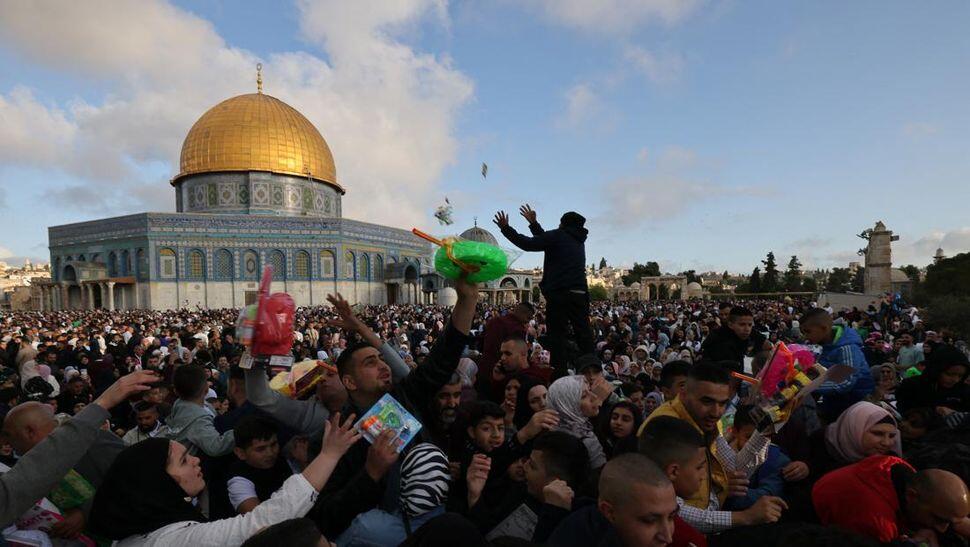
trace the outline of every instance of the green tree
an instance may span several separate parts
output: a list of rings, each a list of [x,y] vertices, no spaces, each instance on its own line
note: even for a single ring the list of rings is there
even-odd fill
[[[589,296],[592,301],[602,301],[609,300],[609,294],[606,288],[602,285],[597,284],[589,286]]]
[[[650,261],[644,264],[634,263],[633,267],[628,274],[623,276],[622,279],[624,285],[628,286],[635,282],[639,282],[642,277],[655,276],[661,275],[659,265],[657,262]]]
[[[722,281],[726,282],[727,281],[730,279],[729,271],[725,270],[722,275]]]
[[[600,262],[599,265],[599,269],[601,270],[606,268],[607,267],[607,263],[605,259],[605,257],[603,257]]]
[[[768,252],[766,259],[761,262],[765,266],[764,274],[760,279],[761,292],[776,292],[779,288],[779,274],[775,257],[773,252]]]
[[[846,292],[851,289],[851,283],[852,279],[851,274],[848,268],[833,268],[828,277],[825,287],[825,291],[838,292]]]
[[[854,277],[852,278],[850,290],[854,292],[865,293],[865,267],[859,267],[856,271]]]
[[[938,329],[951,331],[957,339],[967,339],[970,335],[970,296],[964,295],[951,295],[934,297],[929,300],[926,309],[928,315],[927,319]]]
[[[693,270],[682,271],[679,275],[685,276],[687,280],[687,283],[694,282],[700,282],[700,278],[696,275],[696,271],[692,269]]]
[[[926,277],[923,287],[926,293],[931,297],[954,296],[970,296],[970,253],[963,253],[942,260],[935,264],[928,266]]]
[[[792,255],[786,271],[784,275],[784,286],[786,291],[795,292],[800,290],[802,286],[802,275],[800,270],[802,265],[795,255]]]
[[[754,293],[758,293],[763,292],[763,285],[761,273],[759,267],[755,267],[748,281],[748,287],[746,292]]]
[[[817,280],[813,277],[806,277],[802,282],[801,290],[807,292],[818,292],[818,285]]]

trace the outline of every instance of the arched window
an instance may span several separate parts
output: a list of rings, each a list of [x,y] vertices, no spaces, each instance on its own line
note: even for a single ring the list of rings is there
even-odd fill
[[[343,277],[350,279],[355,279],[355,257],[354,253],[350,251],[346,251],[344,258],[344,266]]]
[[[335,257],[333,252],[329,250],[322,250],[320,253],[320,266],[323,278],[333,278],[335,275]]]
[[[214,268],[216,277],[220,279],[233,279],[233,269],[234,271],[232,253],[225,249],[219,249],[214,256]]]
[[[101,254],[96,253],[91,256],[91,262],[99,262],[101,258],[100,255]]]
[[[159,251],[159,267],[160,277],[165,278],[175,278],[177,270],[177,258],[174,250],[168,248],[164,248]]]
[[[370,281],[371,277],[371,264],[369,255],[365,253],[361,253],[361,259],[359,265],[360,269],[357,278],[366,281]]]
[[[188,276],[194,278],[205,278],[205,254],[200,250],[193,250],[189,253],[188,260]]]
[[[139,248],[136,252],[136,265],[134,272],[139,280],[147,280],[149,275],[148,256],[143,249]]]
[[[309,253],[301,250],[296,252],[294,259],[295,276],[300,279],[308,279],[310,276],[311,270]]]
[[[77,259],[77,261],[83,262],[86,261],[85,255],[81,254],[83,255],[79,255],[79,256]]]
[[[260,262],[258,253],[253,250],[244,251],[242,263],[243,277],[249,279],[256,279],[259,275],[259,266]]]
[[[273,280],[284,280],[286,277],[286,263],[285,256],[281,250],[274,250],[269,254],[268,263],[273,267]]]
[[[374,279],[377,281],[383,281],[384,277],[384,261],[382,255],[378,254],[379,255],[375,255],[374,272]]]
[[[118,277],[118,258],[116,253],[113,251],[108,254],[108,277]]]
[[[131,263],[130,252],[127,250],[122,250],[120,257],[119,272],[121,276],[127,276],[131,274],[133,270]]]

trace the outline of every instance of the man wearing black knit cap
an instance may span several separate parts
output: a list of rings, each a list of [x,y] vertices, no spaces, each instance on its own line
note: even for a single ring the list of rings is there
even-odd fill
[[[557,378],[566,375],[566,363],[565,346],[570,325],[573,330],[573,335],[581,354],[593,352],[594,348],[589,322],[590,305],[585,273],[585,243],[588,233],[584,226],[586,219],[578,213],[570,211],[563,215],[558,229],[545,231],[538,222],[535,211],[527,204],[520,208],[521,215],[528,221],[532,237],[522,235],[509,225],[508,215],[503,211],[497,213],[494,220],[509,241],[524,251],[544,252],[543,277],[540,286],[547,303],[547,321],[551,362]]]

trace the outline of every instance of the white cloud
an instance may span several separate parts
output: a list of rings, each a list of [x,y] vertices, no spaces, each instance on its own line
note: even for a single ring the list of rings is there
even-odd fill
[[[13,256],[13,254],[8,248],[4,247],[0,247],[0,259],[5,259]]]
[[[893,263],[897,265],[913,264],[923,266],[931,263],[937,249],[942,248],[946,256],[953,256],[960,253],[970,252],[970,227],[962,227],[945,231],[941,230],[933,231],[908,242],[903,233],[900,242],[893,243]]]
[[[605,210],[599,219],[615,228],[629,228],[649,223],[668,220],[684,213],[702,202],[739,196],[762,196],[767,194],[764,190],[751,187],[729,187],[709,182],[690,179],[671,174],[658,173],[645,176],[618,179],[604,184],[602,192]]]
[[[690,15],[700,3],[698,0],[529,0],[528,4],[540,8],[547,18],[559,24],[587,32],[603,34],[626,34],[643,25],[652,23],[675,24]]]
[[[677,81],[681,78],[684,68],[683,58],[678,54],[669,53],[659,54],[652,53],[639,46],[629,46],[625,49],[624,57],[631,67],[644,75],[655,84],[669,84]]]
[[[657,163],[658,169],[666,172],[684,170],[691,168],[697,165],[698,161],[697,153],[693,150],[677,146],[667,146],[662,149],[657,159]]]
[[[109,84],[110,90],[99,105],[78,101],[52,106],[41,105],[26,92],[0,97],[0,112],[17,120],[38,118],[46,121],[41,131],[26,137],[0,123],[0,151],[8,141],[27,150],[5,160],[42,168],[57,168],[82,179],[85,185],[58,191],[65,198],[82,189],[109,190],[100,206],[118,213],[140,209],[172,209],[174,193],[166,181],[140,174],[161,161],[174,176],[181,143],[191,124],[206,110],[225,98],[254,91],[254,66],[260,60],[253,53],[228,45],[209,22],[161,0],[135,3],[61,2],[3,3],[0,7],[0,44],[38,63],[91,76]],[[307,52],[282,52],[264,59],[264,90],[303,112],[321,131],[334,152],[340,182],[349,190],[344,209],[348,217],[405,225],[423,220],[439,174],[456,155],[455,117],[473,95],[473,83],[446,58],[418,52],[395,37],[428,17],[447,25],[447,6],[443,0],[378,2],[299,1],[301,33],[326,53],[326,59]],[[57,155],[51,156],[49,140],[55,138]]]
[[[595,129],[610,126],[612,118],[600,96],[595,92],[589,83],[579,83],[566,90],[563,96],[564,104],[564,110],[556,121],[556,125],[561,128],[576,129]]]
[[[936,135],[940,129],[938,125],[926,122],[909,122],[904,124],[901,131],[904,136],[915,139],[928,137]]]

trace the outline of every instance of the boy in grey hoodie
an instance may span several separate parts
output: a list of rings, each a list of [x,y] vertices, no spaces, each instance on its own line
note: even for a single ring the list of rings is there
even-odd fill
[[[198,365],[183,365],[174,372],[174,389],[179,398],[175,403],[166,421],[167,432],[159,435],[179,442],[185,446],[190,454],[195,455],[202,453],[212,457],[222,456],[232,452],[235,445],[233,430],[220,435],[214,426],[215,411],[205,403],[205,397],[208,390],[206,370]]]

